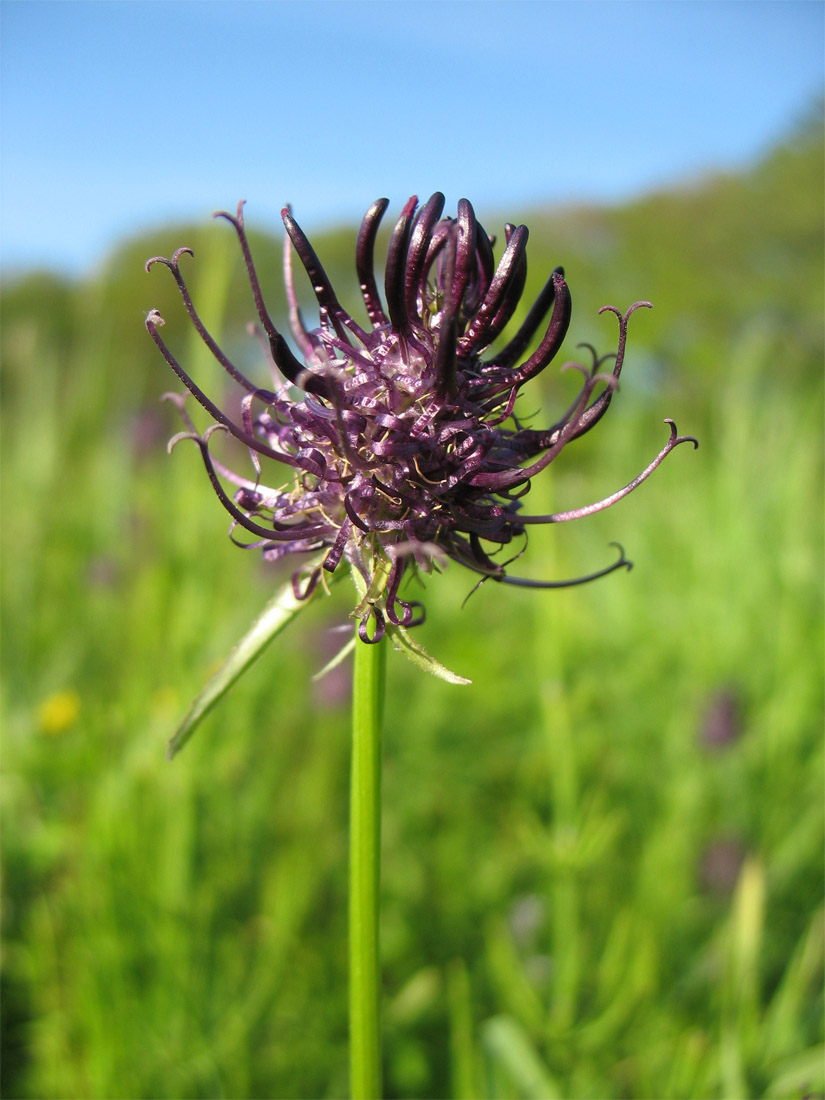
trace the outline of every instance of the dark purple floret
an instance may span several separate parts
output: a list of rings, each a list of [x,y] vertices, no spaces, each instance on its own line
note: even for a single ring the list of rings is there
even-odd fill
[[[259,388],[231,363],[200,320],[180,270],[181,248],[169,259],[154,256],[145,267],[161,263],[170,269],[192,322],[213,356],[244,392],[239,417],[231,418],[209,399],[183,369],[158,332],[164,319],[153,309],[146,318],[147,329],[175,373],[216,423],[203,436],[196,432],[179,395],[175,399],[188,430],[179,436],[197,442],[214,490],[236,525],[251,533],[267,559],[324,551],[323,563],[307,576],[299,568],[292,579],[297,599],[313,592],[324,570],[332,574],[343,560],[361,575],[368,594],[360,634],[364,641],[380,640],[387,626],[408,627],[422,621],[422,608],[398,596],[405,573],[449,557],[487,579],[530,587],[552,588],[581,583],[630,565],[622,553],[604,569],[570,581],[534,581],[513,577],[493,558],[534,524],[559,523],[602,510],[631,492],[683,441],[672,420],[665,447],[631,483],[603,500],[576,510],[545,515],[525,515],[519,498],[568,443],[590,430],[607,411],[622,370],[629,317],[644,301],[623,313],[611,306],[619,327],[617,352],[585,366],[567,364],[583,374],[579,394],[563,416],[545,430],[523,428],[513,412],[520,387],[544,370],[559,351],[570,323],[571,301],[562,267],[555,269],[516,333],[499,351],[482,358],[515,314],[526,282],[527,226],[505,226],[505,248],[496,266],[491,242],[467,200],[459,200],[456,218],[443,218],[444,196],[437,192],[420,208],[412,196],[391,233],[381,300],[374,269],[375,238],[389,201],[378,199],[366,213],[356,240],[355,264],[368,320],[363,328],[341,305],[320,260],[287,207],[282,212],[286,233],[284,266],[291,334],[301,353],[296,357],[267,312],[244,227],[242,202],[234,215],[221,213],[238,236],[274,380],[272,389]],[[211,457],[208,438],[221,428],[248,447],[255,476],[242,477]],[[297,303],[292,270],[293,249],[308,274],[319,308],[319,327],[307,329]],[[531,354],[526,354],[545,319],[545,330]],[[270,460],[272,472],[265,477],[262,459]],[[615,359],[609,373],[601,369],[608,359]]]

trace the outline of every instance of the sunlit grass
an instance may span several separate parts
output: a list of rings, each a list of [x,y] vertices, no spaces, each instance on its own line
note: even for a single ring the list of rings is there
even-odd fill
[[[822,262],[783,205],[792,170],[784,154],[748,182],[610,215],[612,255],[625,260],[605,298],[654,296],[657,310],[632,322],[627,378],[603,427],[555,466],[535,510],[601,497],[629,479],[663,442],[665,414],[702,440],[696,455],[683,448],[635,495],[607,514],[535,534],[525,564],[535,576],[573,575],[604,563],[619,538],[636,568],[582,590],[533,594],[486,584],[461,608],[474,579],[455,567],[430,582],[422,644],[475,684],[457,690],[391,658],[385,742],[383,908],[386,1088],[389,1096],[534,1097],[795,1097],[822,1089],[822,602],[821,335],[808,305]],[[341,593],[310,607],[209,718],[180,759],[167,765],[163,746],[193,695],[274,590],[273,574],[231,545],[195,452],[163,452],[174,418],[154,398],[172,384],[141,331],[142,310],[159,304],[137,261],[191,239],[144,244],[110,282],[75,289],[41,281],[8,290],[4,307],[4,603],[5,1095],[32,1097],[342,1097],[347,1091],[346,979],[347,673],[310,683],[339,643],[328,631],[347,614]],[[613,331],[590,316],[602,297],[597,245],[578,254],[568,229],[562,255],[529,251],[534,277],[559,260],[584,280],[571,332],[609,346]],[[212,321],[242,335],[249,309],[221,285],[201,287]],[[762,244],[786,275],[781,295],[752,289],[756,217]],[[727,742],[708,743],[707,716],[722,697],[732,699]],[[690,244],[698,217],[705,228],[701,257]],[[649,242],[668,237],[668,263]]]

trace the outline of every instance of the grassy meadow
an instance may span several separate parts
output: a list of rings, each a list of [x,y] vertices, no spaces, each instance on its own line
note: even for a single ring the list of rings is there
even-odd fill
[[[822,614],[823,152],[818,121],[745,172],[694,183],[616,208],[502,212],[491,232],[508,218],[530,224],[528,302],[555,263],[564,263],[575,304],[565,358],[580,339],[613,350],[616,319],[596,310],[649,297],[655,309],[634,314],[621,390],[600,427],[566,450],[530,494],[532,512],[585,505],[630,481],[666,440],[666,415],[702,444],[678,449],[645,485],[615,508],[574,524],[533,531],[520,573],[543,578],[580,575],[608,563],[618,539],[636,567],[577,590],[527,591],[486,584],[462,607],[475,578],[455,565],[428,581],[420,642],[473,686],[450,687],[390,654],[385,742],[382,931],[385,1085],[388,1097],[795,1099],[823,1093],[823,618]],[[166,455],[165,439],[178,429],[173,407],[157,399],[176,382],[142,327],[146,310],[160,308],[167,337],[208,392],[229,392],[187,323],[166,270],[142,271],[145,257],[192,245],[191,286],[205,318],[240,362],[254,362],[245,326],[254,312],[230,228],[203,219],[202,225],[164,228],[116,248],[94,277],[72,283],[44,273],[6,283],[2,302],[3,404],[3,1096],[10,1098],[339,1098],[347,1093],[346,912],[349,666],[311,680],[337,648],[352,598],[348,580],[311,605],[238,684],[172,764],[164,744],[199,687],[288,573],[234,547],[194,446]],[[346,305],[356,301],[352,227],[313,241]],[[575,381],[552,366],[522,399],[521,414],[546,424],[568,403]],[[280,243],[258,232],[252,242],[273,313],[283,318]]]

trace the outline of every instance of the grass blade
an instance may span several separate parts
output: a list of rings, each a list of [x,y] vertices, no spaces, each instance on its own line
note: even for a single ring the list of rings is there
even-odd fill
[[[290,579],[267,605],[215,674],[210,679],[195,699],[185,717],[168,743],[167,758],[171,760],[183,747],[191,737],[202,720],[270,643],[295,617],[310,601],[315,593],[302,600],[296,600]]]

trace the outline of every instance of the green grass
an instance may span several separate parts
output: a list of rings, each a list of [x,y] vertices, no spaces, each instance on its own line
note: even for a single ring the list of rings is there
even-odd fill
[[[456,566],[428,583],[422,644],[474,686],[450,688],[391,654],[385,739],[382,930],[385,1088],[394,1097],[795,1098],[822,1089],[822,255],[822,144],[803,134],[747,173],[616,209],[537,217],[530,254],[532,286],[553,263],[564,262],[574,294],[573,337],[612,347],[615,325],[595,309],[649,296],[656,308],[632,319],[626,379],[607,419],[548,472],[530,499],[537,511],[589,502],[629,480],[665,440],[664,415],[702,440],[698,453],[681,447],[640,491],[608,513],[533,535],[523,569],[534,576],[567,576],[602,565],[620,539],[636,568],[580,590],[535,593],[486,585],[461,609],[474,580]],[[342,1097],[347,1091],[346,877],[349,744],[348,668],[311,682],[338,644],[328,628],[347,620],[348,583],[309,608],[256,664],[171,765],[163,746],[193,695],[282,579],[232,545],[194,448],[166,456],[163,443],[177,425],[156,397],[174,382],[140,326],[144,310],[156,305],[190,364],[196,352],[166,279],[140,271],[145,256],[194,244],[194,286],[209,321],[239,350],[250,313],[228,232],[205,222],[196,232],[166,231],[122,248],[99,278],[77,286],[43,275],[7,287],[3,302],[3,409],[4,1095],[8,1097]],[[346,234],[315,243],[336,281],[357,292]],[[263,276],[278,309],[280,248],[260,237]],[[731,741],[713,749],[702,739],[711,709],[729,710]],[[566,381],[552,367],[544,387],[545,416],[564,402]]]

